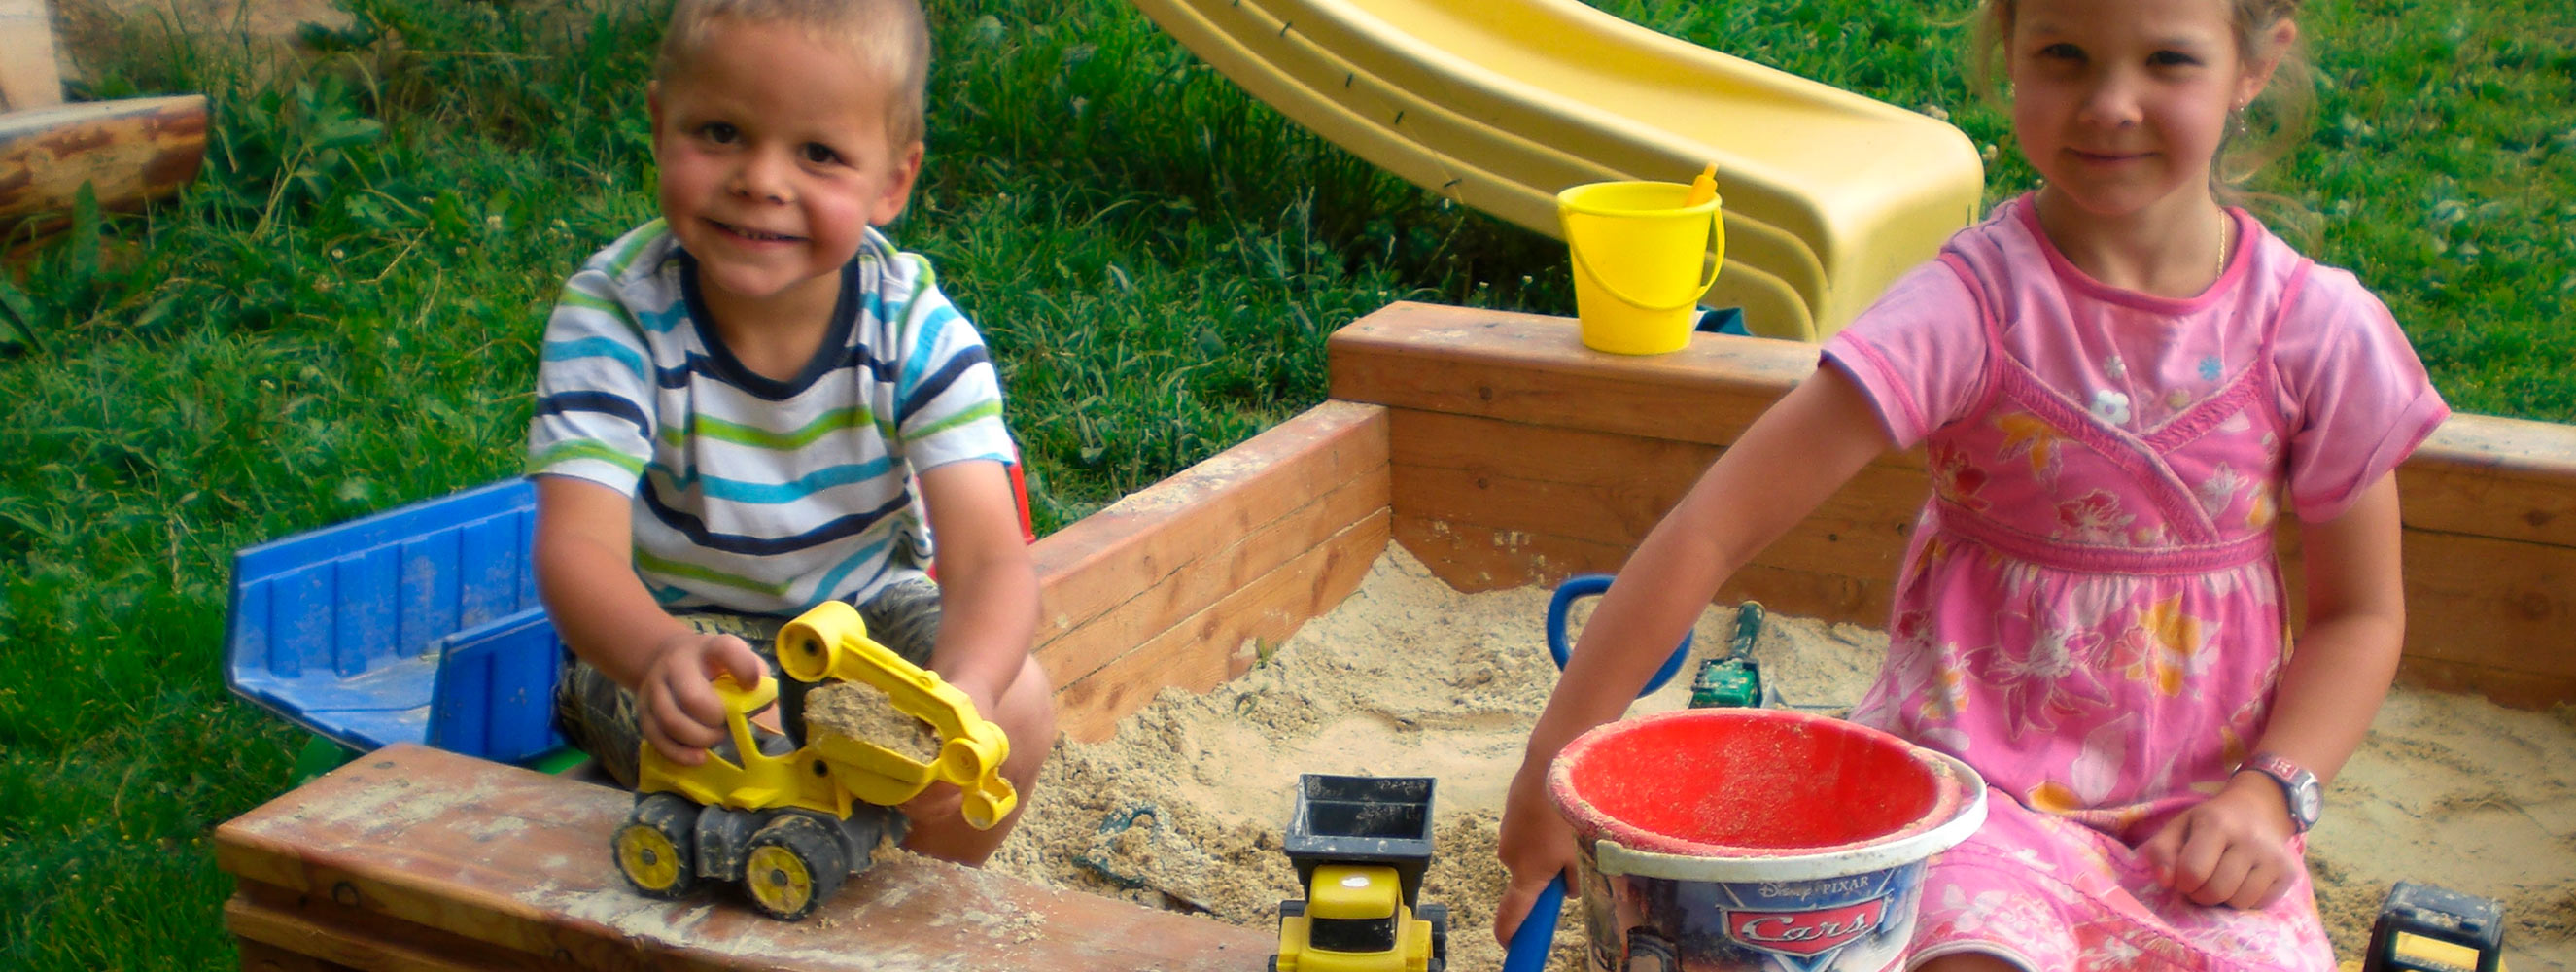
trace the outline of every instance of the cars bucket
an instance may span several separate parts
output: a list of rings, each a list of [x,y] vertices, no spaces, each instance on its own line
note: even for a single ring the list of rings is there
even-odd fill
[[[1787,710],[1730,708],[1673,711],[1603,725],[1569,743],[1549,769],[1549,793],[1577,832],[1591,969],[1672,972],[1880,972],[1898,965],[1913,931],[1925,862],[1973,833],[1985,818],[1984,783],[1966,764],[1879,731],[1830,718]]]
[[[1691,185],[1653,181],[1611,181],[1572,186],[1557,194],[1560,219],[1571,256],[1582,344],[1600,351],[1637,355],[1667,353],[1687,346],[1697,313],[1696,302],[1711,286],[1723,254],[1724,232],[1717,197],[1691,204]]]

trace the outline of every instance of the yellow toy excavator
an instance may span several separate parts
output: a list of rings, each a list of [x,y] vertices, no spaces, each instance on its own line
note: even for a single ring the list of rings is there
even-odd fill
[[[769,677],[747,690],[723,675],[714,684],[726,706],[729,738],[696,767],[671,763],[649,744],[643,746],[635,809],[612,839],[613,858],[631,885],[648,897],[682,898],[702,880],[740,885],[758,910],[778,920],[800,920],[833,895],[849,875],[866,870],[880,841],[900,839],[909,823],[895,808],[942,779],[963,789],[962,815],[971,826],[988,829],[1009,813],[1018,796],[998,771],[1008,754],[1008,741],[997,725],[980,718],[965,694],[869,638],[856,609],[838,601],[820,604],[781,629],[776,642],[780,668],[802,688],[828,681],[858,683],[882,693],[893,708],[937,732],[937,756],[926,761],[887,745],[893,740],[865,740],[829,732],[807,734],[798,706],[786,706],[783,734],[756,727],[749,717],[779,700],[779,683]]]

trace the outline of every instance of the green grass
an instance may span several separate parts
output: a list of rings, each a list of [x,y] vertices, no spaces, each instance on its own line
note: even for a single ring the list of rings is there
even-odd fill
[[[0,887],[0,968],[216,968],[233,962],[218,910],[230,882],[211,864],[208,830],[283,790],[298,736],[222,691],[218,660],[230,553],[242,546],[510,474],[517,466],[540,318],[564,275],[587,253],[651,213],[651,174],[640,102],[653,24],[499,4],[358,0],[361,21],[299,75],[264,83],[233,46],[137,33],[84,95],[208,92],[218,118],[203,177],[184,199],[143,216],[90,219],[16,266],[0,296],[43,346],[0,360],[10,419],[0,430]],[[939,39],[929,167],[898,241],[927,253],[993,344],[1034,472],[1041,529],[1052,529],[1312,404],[1324,393],[1323,335],[1394,298],[1569,312],[1561,250],[1553,243],[1440,203],[1301,131],[1200,65],[1119,0],[962,0],[934,5]],[[2269,185],[2329,216],[2313,253],[2356,271],[2397,310],[2456,407],[2560,421],[2576,419],[2567,252],[2576,251],[2576,15],[2557,3],[2465,7],[2412,1],[2313,5],[2326,77],[2317,133]],[[1612,9],[1663,30],[1913,108],[1939,107],[1981,144],[2002,140],[2001,117],[1965,94],[1957,36],[1907,5],[1831,0],[1717,4],[1632,0]],[[2006,151],[1990,176],[1990,196],[2020,191],[2031,177]]]

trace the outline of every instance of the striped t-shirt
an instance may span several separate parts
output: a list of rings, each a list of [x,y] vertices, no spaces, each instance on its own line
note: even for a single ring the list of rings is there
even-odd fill
[[[997,377],[976,328],[936,289],[927,261],[895,248],[873,229],[843,273],[841,297],[821,353],[790,381],[768,379],[741,365],[705,320],[690,258],[658,219],[593,255],[568,282],[549,320],[541,355],[527,471],[595,481],[633,497],[634,567],[650,592],[667,608],[712,607],[748,613],[792,614],[828,599],[862,599],[930,563],[932,537],[910,474],[959,460],[1011,461]]]

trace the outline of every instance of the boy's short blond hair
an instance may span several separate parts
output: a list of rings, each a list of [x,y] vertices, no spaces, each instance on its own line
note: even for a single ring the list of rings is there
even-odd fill
[[[710,23],[722,18],[750,23],[791,25],[818,42],[844,49],[878,74],[889,88],[887,130],[889,145],[898,151],[923,139],[925,88],[931,48],[925,17],[918,0],[676,0],[658,55],[655,77],[664,81],[686,70],[690,59],[705,42]]]

